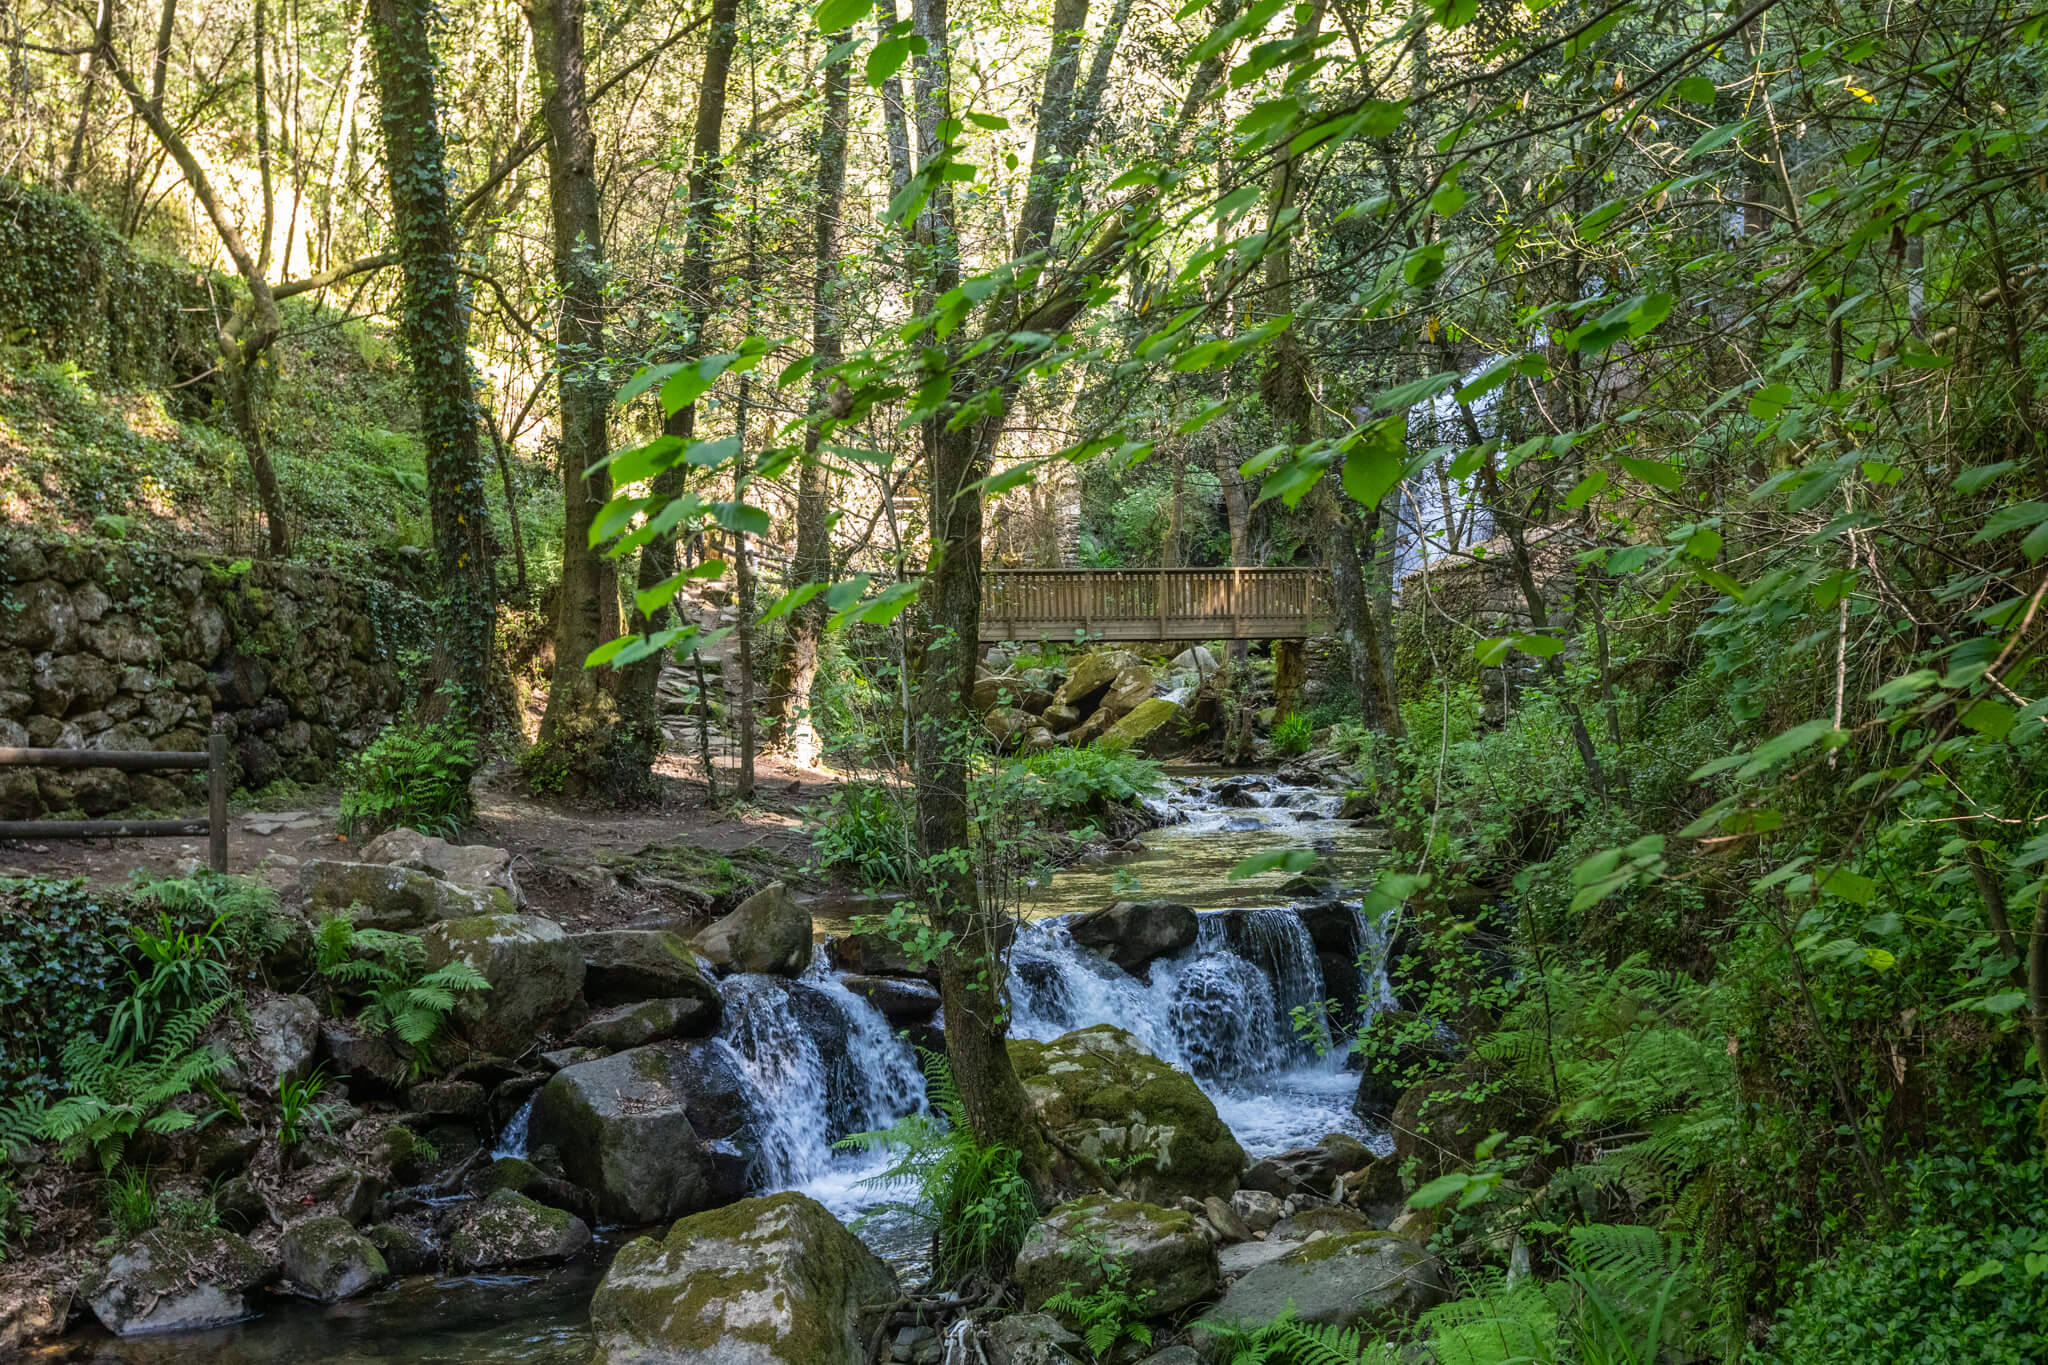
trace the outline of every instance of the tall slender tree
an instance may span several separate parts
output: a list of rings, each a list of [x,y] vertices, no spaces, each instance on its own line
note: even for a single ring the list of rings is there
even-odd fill
[[[468,350],[470,307],[457,257],[458,236],[445,161],[436,90],[438,66],[432,43],[441,22],[434,0],[371,0],[371,33],[380,97],[380,117],[401,273],[401,336],[420,413],[426,458],[430,512],[440,583],[437,674],[444,694],[436,708],[458,725],[476,729],[483,719],[494,636],[495,592],[487,545],[488,524],[478,408]]]

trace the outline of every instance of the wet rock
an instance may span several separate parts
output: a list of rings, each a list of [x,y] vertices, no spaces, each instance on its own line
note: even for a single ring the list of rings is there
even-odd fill
[[[1345,820],[1366,820],[1378,815],[1379,805],[1377,799],[1367,792],[1359,791],[1348,792],[1338,810],[1337,818]]]
[[[1318,1145],[1289,1150],[1261,1160],[1243,1177],[1245,1187],[1266,1192],[1280,1198],[1304,1196],[1326,1199],[1336,1196],[1339,1177],[1372,1162],[1372,1153],[1363,1144],[1347,1135],[1331,1133]]]
[[[531,915],[501,914],[439,922],[422,934],[429,971],[459,958],[472,964],[490,983],[490,990],[459,995],[453,1017],[471,1042],[485,1051],[515,1058],[533,1047],[542,1031],[580,999],[584,973],[583,955],[554,921]]]
[[[1074,1365],[1083,1349],[1081,1338],[1049,1313],[1022,1313],[1000,1318],[985,1329],[982,1340],[991,1365]]]
[[[474,892],[503,891],[512,909],[524,908],[525,900],[511,867],[511,854],[504,849],[483,845],[451,845],[444,840],[399,827],[379,835],[362,848],[358,856],[362,862],[403,867],[427,873],[443,881]]]
[[[1129,1271],[1128,1290],[1146,1296],[1144,1317],[1171,1316],[1213,1294],[1219,1281],[1216,1247],[1198,1219],[1184,1211],[1100,1194],[1058,1206],[1030,1232],[1017,1259],[1016,1278],[1028,1306],[1034,1310],[1072,1284],[1084,1295],[1102,1286],[1104,1260],[1119,1262]]]
[[[530,1123],[531,1141],[555,1146],[569,1179],[593,1193],[599,1217],[612,1223],[646,1224],[726,1203],[745,1193],[757,1157],[750,1088],[728,1053],[708,1040],[660,1043],[564,1068],[541,1089]]]
[[[571,1046],[615,1052],[681,1036],[706,1036],[715,1030],[720,1015],[716,1004],[695,998],[674,997],[617,1006],[591,1017],[570,1036]]]
[[[317,1210],[343,1219],[352,1226],[360,1226],[369,1220],[383,1191],[383,1182],[371,1173],[350,1164],[338,1164],[309,1183],[309,1194]]]
[[[523,1158],[501,1157],[494,1160],[483,1178],[486,1189],[507,1189],[553,1208],[564,1210],[591,1224],[596,1218],[596,1204],[590,1193],[574,1183],[549,1174]]]
[[[1105,745],[1158,758],[1168,757],[1185,749],[1189,741],[1182,726],[1183,708],[1179,703],[1163,697],[1149,697],[1141,700],[1112,724],[1100,737]],[[1104,714],[1110,709],[1106,702]]]
[[[384,1282],[390,1275],[388,1264],[377,1247],[346,1220],[336,1216],[316,1216],[291,1223],[279,1238],[278,1251],[284,1276],[303,1295],[323,1303],[336,1303],[362,1294]]]
[[[191,1231],[162,1226],[121,1247],[80,1283],[80,1293],[104,1327],[117,1336],[207,1328],[235,1322],[249,1315],[245,1294],[275,1278],[276,1266],[242,1238],[218,1229]]]
[[[744,972],[796,976],[810,964],[812,927],[809,912],[796,904],[784,883],[775,882],[755,893],[731,913],[696,935],[692,945],[722,972]]]
[[[716,1029],[720,998],[715,983],[704,974],[687,939],[666,930],[612,930],[573,935],[572,940],[585,964],[584,993],[593,1005],[602,1007],[659,998],[688,998],[696,1001],[710,1013],[706,1032]]]
[[[1230,1196],[1246,1161],[1241,1147],[1192,1078],[1145,1051],[1130,1033],[1106,1024],[1071,1032],[1048,1043],[1013,1038],[1008,1045],[1012,1061],[1038,1116],[1067,1142],[1096,1162],[1113,1161],[1128,1175],[1139,1198],[1157,1201],[1181,1197]]]
[[[311,919],[347,911],[356,927],[408,932],[445,920],[462,919],[512,910],[510,898],[497,887],[486,893],[462,888],[410,868],[371,863],[313,859],[301,865],[297,888]]]
[[[362,1235],[381,1255],[391,1273],[397,1275],[413,1275],[431,1272],[438,1267],[440,1258],[435,1246],[424,1232],[395,1223],[379,1223],[363,1229]]]
[[[816,1201],[794,1192],[747,1200],[677,1221],[664,1240],[641,1238],[622,1248],[591,1302],[591,1323],[597,1346],[590,1365],[625,1365],[659,1361],[682,1365],[858,1365],[866,1359],[861,1306],[891,1301],[899,1294],[894,1273]]]
[[[1074,920],[1068,929],[1077,944],[1108,955],[1118,966],[1135,975],[1157,958],[1175,953],[1195,944],[1199,921],[1193,907],[1164,900],[1122,901]]]
[[[63,1333],[68,1321],[76,1286],[67,1278],[56,1278],[43,1274],[31,1273],[0,1278],[0,1352],[12,1352]]]
[[[1198,1321],[1252,1325],[1267,1322],[1290,1308],[1303,1323],[1378,1331],[1400,1326],[1446,1299],[1445,1287],[1437,1263],[1425,1247],[1388,1233],[1362,1231],[1328,1236],[1294,1249],[1277,1261],[1252,1269],[1241,1278]],[[1214,1335],[1197,1331],[1196,1342],[1214,1342]],[[1198,1347],[1213,1358],[1219,1354],[1209,1347]]]
[[[507,1189],[498,1189],[458,1219],[447,1241],[447,1257],[451,1267],[460,1270],[476,1270],[519,1265],[560,1263],[582,1252],[592,1244],[592,1231],[580,1218]]]
[[[481,1118],[485,1112],[486,1092],[482,1084],[468,1080],[438,1080],[422,1082],[409,1087],[405,1096],[407,1110],[431,1118],[469,1120]]]
[[[246,1058],[248,1079],[266,1093],[276,1094],[286,1082],[303,1081],[312,1069],[320,1038],[320,1010],[304,996],[286,995],[262,1001],[249,1010],[250,1042]]]
[[[880,931],[860,931],[839,936],[829,941],[827,947],[828,955],[833,964],[843,971],[865,976],[890,975],[912,977],[936,977],[936,965],[923,962],[912,950]]]
[[[880,976],[848,975],[841,978],[841,984],[856,995],[869,1001],[891,1022],[930,1020],[938,1011],[941,1003],[938,989],[926,982],[912,978]]]
[[[1192,1346],[1183,1343],[1170,1346],[1139,1361],[1137,1365],[1200,1365],[1200,1357]]]

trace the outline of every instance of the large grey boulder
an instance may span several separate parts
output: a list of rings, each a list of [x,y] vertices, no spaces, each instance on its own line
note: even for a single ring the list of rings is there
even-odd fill
[[[525,899],[511,867],[511,855],[507,850],[485,845],[452,845],[442,839],[407,828],[395,828],[372,839],[359,853],[361,862],[411,868],[473,892],[503,891],[514,909],[524,908]]]
[[[705,1036],[716,1030],[719,1016],[718,1004],[688,997],[672,997],[616,1006],[592,1016],[569,1036],[570,1046],[615,1052],[677,1037]]]
[[[729,1202],[746,1192],[757,1156],[750,1088],[728,1051],[709,1040],[663,1042],[563,1068],[541,1089],[530,1121],[530,1140],[556,1147],[566,1176],[592,1193],[600,1219],[626,1225],[653,1223]]]
[[[375,1288],[389,1277],[389,1266],[378,1248],[343,1217],[326,1215],[298,1220],[285,1229],[278,1242],[278,1252],[285,1278],[305,1296],[323,1303],[337,1303]]]
[[[1053,705],[1073,708],[1083,714],[1092,710],[1117,681],[1119,675],[1129,669],[1143,665],[1136,655],[1126,650],[1112,649],[1093,652],[1079,659],[1053,698]]]
[[[999,1318],[984,1329],[982,1344],[990,1365],[1078,1365],[1083,1344],[1079,1336],[1065,1327],[1056,1317],[1045,1313],[1017,1313]]]
[[[80,1283],[80,1292],[104,1327],[118,1336],[207,1328],[234,1322],[248,1316],[247,1293],[276,1277],[276,1266],[242,1238],[218,1229],[189,1231],[160,1226],[122,1247]]]
[[[1249,1189],[1263,1191],[1280,1198],[1309,1196],[1320,1200],[1336,1197],[1339,1178],[1373,1163],[1374,1155],[1364,1144],[1346,1134],[1331,1133],[1315,1146],[1291,1149],[1260,1160],[1247,1171],[1243,1183]]]
[[[1135,662],[1120,671],[1098,704],[1097,713],[1112,724],[1136,710],[1141,704],[1152,697],[1157,687],[1157,680],[1150,666]]]
[[[459,958],[472,964],[490,983],[490,990],[460,995],[453,1017],[473,1044],[485,1051],[514,1057],[533,1047],[540,1033],[580,999],[584,970],[583,955],[556,922],[532,915],[498,914],[446,921],[433,925],[421,936],[426,948],[426,964],[431,971]]]
[[[347,911],[356,927],[408,932],[445,920],[513,911],[511,899],[500,887],[479,891],[460,887],[417,869],[374,863],[313,859],[300,866],[298,889],[309,917],[316,919]]]
[[[1424,1246],[1386,1232],[1360,1231],[1323,1236],[1308,1242],[1274,1262],[1249,1270],[1200,1320],[1222,1323],[1260,1324],[1291,1308],[1301,1321],[1320,1325],[1385,1330],[1405,1323],[1448,1297],[1437,1261]],[[1197,1332],[1197,1341],[1214,1340],[1213,1334]]]
[[[812,927],[809,912],[797,905],[784,883],[774,882],[754,894],[733,911],[696,935],[693,946],[722,972],[797,976],[810,964],[812,949]]]
[[[565,1261],[587,1249],[593,1240],[590,1228],[577,1216],[501,1187],[460,1217],[448,1237],[447,1256],[452,1269],[467,1271],[519,1265],[550,1264]]]
[[[1136,974],[1160,957],[1176,953],[1194,944],[1198,933],[1198,919],[1193,907],[1164,900],[1134,902],[1122,901],[1072,921],[1068,930],[1077,944],[1104,953],[1125,971]]]
[[[321,1013],[312,1001],[303,996],[287,995],[264,1000],[249,1010],[250,1035],[247,1055],[249,1080],[264,1092],[276,1094],[287,1081],[302,1081],[311,1070],[320,1039]]]
[[[858,1365],[866,1359],[862,1307],[892,1302],[899,1293],[894,1273],[819,1203],[799,1193],[785,1192],[678,1220],[663,1240],[640,1238],[622,1248],[591,1302],[591,1325],[597,1343],[591,1365]]]
[[[909,977],[855,975],[841,976],[841,985],[857,996],[867,1000],[891,1022],[923,1022],[932,1018],[940,1008],[941,998],[937,987],[927,982]]]
[[[1208,1229],[1191,1213],[1142,1202],[1098,1195],[1061,1205],[1031,1230],[1019,1255],[1015,1277],[1029,1307],[1035,1310],[1071,1285],[1083,1296],[1103,1286],[1105,1263],[1120,1263],[1128,1273],[1126,1289],[1142,1298],[1141,1315],[1148,1318],[1170,1316],[1212,1295],[1220,1282],[1216,1246]]]
[[[1126,1173],[1138,1198],[1166,1204],[1179,1197],[1227,1197],[1236,1190],[1245,1161],[1244,1151],[1193,1078],[1148,1053],[1129,1032],[1110,1025],[1096,1025],[1047,1042],[1013,1039],[1007,1043],[1011,1059],[1038,1116],[1068,1144],[1098,1163],[1107,1163]]]
[[[584,993],[593,1005],[606,1006],[659,998],[690,998],[698,1001],[710,1011],[709,1031],[717,1026],[719,997],[716,985],[703,971],[690,944],[681,936],[670,931],[622,929],[582,933],[571,937],[585,964]]]

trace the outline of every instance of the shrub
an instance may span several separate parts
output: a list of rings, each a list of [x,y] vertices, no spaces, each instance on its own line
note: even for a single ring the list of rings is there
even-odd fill
[[[1273,728],[1271,740],[1275,752],[1284,756],[1296,756],[1307,752],[1310,747],[1313,726],[1308,716],[1297,712],[1281,719]]]
[[[402,722],[389,727],[345,765],[340,811],[343,833],[352,838],[402,826],[445,838],[457,834],[474,811],[469,781],[477,760],[476,738],[448,726]]]
[[[1101,809],[1103,805],[1129,803],[1165,790],[1159,763],[1141,755],[1091,746],[1083,748],[1054,748],[1031,755],[1021,762],[1025,773],[1035,780],[1032,791],[1038,804],[1049,814],[1078,815]]]
[[[822,807],[812,813],[807,828],[814,847],[826,867],[852,873],[865,884],[876,886],[902,883],[909,878],[912,865],[911,827],[899,794],[880,783],[848,783],[828,793]]]
[[[42,1122],[43,1136],[58,1143],[60,1155],[74,1160],[90,1152],[106,1172],[121,1166],[129,1141],[143,1131],[160,1136],[203,1125],[222,1110],[215,1109],[202,1116],[173,1106],[196,1090],[207,1087],[228,1064],[225,1055],[199,1043],[203,1033],[231,997],[219,995],[162,1022],[150,1052],[140,1057],[90,1034],[76,1036],[65,1049],[63,1063],[70,1094],[49,1108]]]
[[[60,1059],[67,1040],[97,1031],[107,1016],[126,968],[120,950],[122,914],[118,901],[77,880],[29,879],[0,882],[0,1092],[24,1103],[53,1098],[60,1092]]]

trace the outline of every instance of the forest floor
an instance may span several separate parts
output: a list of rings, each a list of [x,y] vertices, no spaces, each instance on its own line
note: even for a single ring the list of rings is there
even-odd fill
[[[802,813],[841,779],[832,770],[798,768],[764,755],[757,763],[756,796],[747,804],[731,800],[731,770],[719,772],[721,800],[710,802],[696,761],[671,753],[657,765],[660,795],[644,805],[614,810],[528,796],[510,765],[495,765],[476,782],[477,820],[455,841],[506,848],[533,910],[585,927],[702,911],[695,892],[713,898],[785,870],[796,890],[812,890],[800,866],[809,853]],[[338,787],[300,789],[285,808],[271,802],[234,803],[230,808],[229,869],[285,888],[297,879],[299,864],[316,859],[350,859],[351,843],[338,833]],[[0,876],[82,877],[94,885],[124,884],[138,868],[156,876],[172,876],[206,853],[204,837],[0,841]]]

